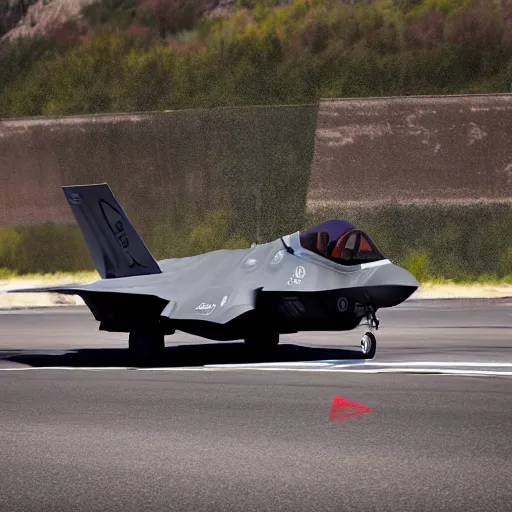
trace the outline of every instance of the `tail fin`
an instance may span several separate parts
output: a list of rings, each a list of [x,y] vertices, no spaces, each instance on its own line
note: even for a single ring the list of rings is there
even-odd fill
[[[103,279],[162,273],[159,266],[130,222],[114,196],[107,183],[89,185],[67,186],[62,187],[68,202],[83,234],[98,272]]]

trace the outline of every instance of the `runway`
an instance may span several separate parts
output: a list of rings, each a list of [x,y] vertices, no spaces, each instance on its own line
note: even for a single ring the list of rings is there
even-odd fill
[[[168,338],[165,358],[157,369],[127,370],[125,335],[98,332],[96,323],[85,309],[77,308],[1,312],[0,321],[0,510],[102,511],[169,510],[213,511],[230,510],[265,511],[353,510],[368,511],[509,510],[512,500],[510,477],[512,470],[512,377],[506,375],[512,370],[512,300],[413,301],[380,314],[377,355],[370,366],[359,361],[357,348],[361,330],[343,334],[312,333],[284,336],[273,360],[249,360],[240,343],[218,344],[180,334]],[[367,414],[338,421],[328,421],[335,396],[369,407]],[[455,370],[490,371],[473,377]],[[386,373],[361,373],[380,365]],[[430,369],[429,374],[415,373],[414,368]],[[449,368],[450,375],[438,374],[439,368]]]
[[[451,367],[456,371],[462,365],[487,371],[512,371],[512,299],[485,299],[409,301],[396,308],[378,311],[382,327],[377,331],[378,347],[376,357],[365,367],[369,370],[381,364],[403,369],[405,363],[431,362],[429,369]],[[127,362],[127,335],[122,333],[110,333],[98,331],[98,324],[85,307],[66,307],[0,311],[0,369],[11,368],[65,367],[78,368],[126,368]],[[263,369],[271,365],[275,370],[302,367],[318,370],[322,365],[328,369],[360,363],[359,339],[364,330],[363,326],[356,330],[342,333],[315,332],[294,334],[281,336],[281,342],[271,360],[250,360],[241,342],[219,343],[181,333],[166,337],[166,353],[158,367],[163,368],[213,369],[217,366],[224,370],[250,367]]]

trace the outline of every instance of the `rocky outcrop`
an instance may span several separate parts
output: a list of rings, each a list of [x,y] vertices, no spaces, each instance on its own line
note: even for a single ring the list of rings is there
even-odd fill
[[[9,0],[9,7],[2,12],[0,23],[0,35],[2,35],[2,40],[13,40],[19,37],[26,36],[31,36],[40,33],[45,33],[76,17],[84,6],[93,2],[95,0]]]
[[[77,17],[83,7],[98,0],[0,0],[0,39],[5,40],[13,40],[19,37],[30,36],[40,33],[45,33],[56,28],[69,20]],[[193,3],[198,16],[219,16],[227,14],[232,7],[236,4],[236,0],[197,0]]]

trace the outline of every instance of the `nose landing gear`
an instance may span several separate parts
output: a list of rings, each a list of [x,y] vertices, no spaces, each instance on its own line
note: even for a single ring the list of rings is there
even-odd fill
[[[361,350],[362,354],[365,359],[371,359],[374,357],[376,350],[376,345],[377,345],[375,336],[372,332],[368,331],[363,336],[361,340]]]
[[[365,306],[365,314],[369,330],[370,331],[365,332],[361,340],[361,350],[362,354],[365,359],[372,359],[375,355],[377,344],[376,338],[373,331],[378,329],[380,323],[376,316],[374,311],[371,306]]]

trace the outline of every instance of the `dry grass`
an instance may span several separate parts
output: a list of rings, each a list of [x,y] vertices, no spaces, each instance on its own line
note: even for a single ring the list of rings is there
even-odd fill
[[[416,295],[418,299],[445,299],[454,298],[458,299],[475,298],[499,298],[512,297],[512,285],[508,284],[478,284],[480,283],[468,284],[444,283],[428,282],[430,283],[422,283]]]
[[[79,272],[77,273],[33,274],[20,276],[0,276],[0,309],[44,307],[71,305],[84,305],[83,301],[77,296],[46,293],[30,293],[14,294],[2,293],[12,289],[54,286],[72,284],[87,284],[100,278],[96,272]],[[512,285],[498,282],[494,283],[476,283],[458,284],[445,281],[446,282],[432,282],[422,283],[420,288],[414,297],[421,299],[439,299],[496,298],[512,297]]]
[[[11,290],[29,288],[35,288],[56,286],[74,284],[86,284],[99,279],[99,275],[95,272],[88,272],[44,274],[30,274],[18,276],[12,273],[9,276],[5,271],[4,275],[0,275],[0,309],[11,309],[58,306],[69,305],[84,305],[83,301],[80,297],[73,295],[64,295],[52,293],[23,293],[17,294],[1,293]]]
[[[54,286],[66,284],[85,284],[100,279],[100,277],[98,273],[94,271],[70,272],[60,272],[48,274],[28,274],[18,275],[15,273],[0,268],[0,288],[8,286],[9,288],[13,288],[18,285],[25,286],[28,282],[33,283],[40,283],[35,286]]]

